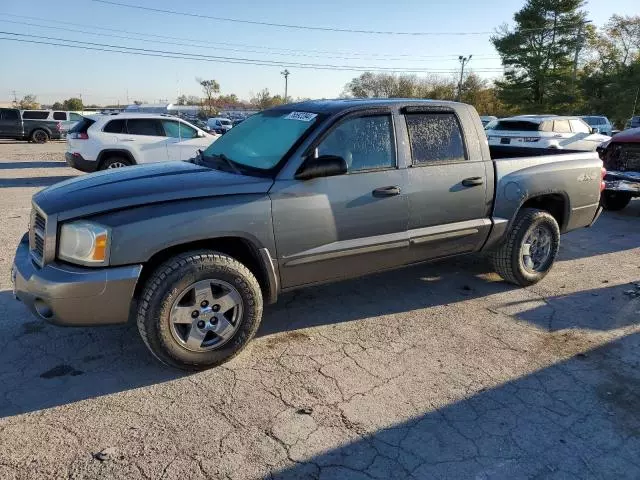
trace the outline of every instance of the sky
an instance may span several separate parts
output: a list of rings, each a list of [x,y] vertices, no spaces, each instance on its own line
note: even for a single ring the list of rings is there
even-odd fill
[[[220,83],[222,95],[234,93],[245,100],[266,87],[273,94],[284,94],[284,79],[280,72],[286,68],[289,72],[289,97],[332,98],[340,95],[346,83],[364,71],[380,69],[417,70],[419,75],[453,76],[459,67],[458,55],[474,55],[466,68],[488,79],[500,77],[500,61],[488,37],[499,25],[513,23],[513,14],[523,6],[525,0],[393,0],[315,0],[297,1],[231,0],[224,2],[193,0],[112,0],[119,3],[190,14],[186,15],[149,11],[90,0],[0,0],[0,29],[2,37],[105,49],[104,44],[151,50],[156,52],[136,52],[169,57],[196,55],[201,58],[168,58],[99,51],[50,45],[0,40],[0,104],[28,94],[35,94],[39,102],[46,103],[81,96],[85,104],[126,104],[138,100],[146,102],[174,101],[179,94],[202,96],[196,78],[215,79]],[[613,13],[628,15],[638,14],[637,0],[599,1],[586,2],[585,11],[596,26],[603,25]],[[377,34],[278,27],[227,21],[207,17],[216,17],[308,27],[326,27],[330,29],[430,33],[426,35]],[[235,59],[270,65],[237,64]],[[323,65],[323,68],[302,68],[301,64]]]

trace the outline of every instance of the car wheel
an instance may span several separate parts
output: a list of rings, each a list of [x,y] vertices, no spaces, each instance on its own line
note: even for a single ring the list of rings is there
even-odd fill
[[[555,218],[547,212],[542,210],[526,208],[519,212],[504,242],[492,254],[492,261],[496,270],[503,279],[511,283],[522,286],[527,286],[535,284],[545,277],[552,267],[558,252],[560,241],[560,230]]]
[[[611,191],[604,191],[601,196],[600,202],[604,209],[610,211],[618,211],[624,209],[628,205],[632,198],[631,194],[623,192]]]
[[[47,132],[41,129],[37,129],[32,132],[31,137],[31,141],[34,143],[42,144],[47,142],[49,140],[49,136]]]
[[[102,162],[99,169],[102,170],[120,168],[133,165],[133,163],[128,159],[124,157],[110,157]]]
[[[249,269],[233,258],[225,254],[206,250],[185,253],[174,257],[158,267],[146,282],[138,306],[137,323],[140,334],[146,345],[157,359],[170,366],[189,371],[199,370],[219,365],[237,355],[255,335],[262,317],[263,301],[259,283]]]

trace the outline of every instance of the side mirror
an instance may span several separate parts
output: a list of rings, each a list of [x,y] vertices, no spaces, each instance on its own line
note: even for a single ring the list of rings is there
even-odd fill
[[[200,138],[204,138],[206,137],[206,133],[202,131],[198,131],[197,133],[197,137]]]
[[[598,134],[600,133],[600,129],[597,127],[593,127],[589,130],[591,130],[591,134]]]
[[[295,178],[301,180],[307,180],[315,178],[334,176],[341,175],[347,173],[347,163],[343,157],[331,155],[325,155],[315,158],[311,156],[307,158],[295,174]]]

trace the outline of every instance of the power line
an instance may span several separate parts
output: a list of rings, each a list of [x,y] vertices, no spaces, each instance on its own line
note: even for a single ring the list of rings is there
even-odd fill
[[[195,18],[201,18],[218,21],[283,28],[302,30],[313,30],[317,31],[349,33],[385,35],[420,36],[431,36],[448,35],[453,36],[476,35],[489,35],[497,33],[493,31],[463,32],[423,32],[389,31],[365,30],[303,25],[297,25],[267,22],[251,20],[197,14],[172,10],[122,3],[109,0],[91,0],[93,2],[122,7],[143,10],[158,13],[177,15]],[[538,28],[520,29],[521,32],[530,31],[539,31],[548,30],[547,26]],[[560,25],[555,28],[569,28],[569,26]],[[572,24],[571,28],[575,28],[576,24]]]
[[[99,32],[39,24],[34,23],[0,19],[0,22],[65,31],[100,36],[104,35]],[[312,58],[329,58],[345,60],[361,60],[365,58],[354,56],[337,56],[336,54],[318,55],[311,55],[292,50],[289,52],[268,52],[273,55],[284,56],[296,56]],[[137,38],[129,36],[110,34],[111,37],[136,41],[149,42],[180,46],[184,46],[201,47],[201,45],[194,43],[173,42],[164,40]],[[239,49],[216,46],[216,50],[230,51],[242,53],[255,53],[262,54],[266,53],[258,50]],[[388,57],[374,58],[369,60],[388,61],[418,61],[423,62],[427,60],[412,60],[411,55],[406,55],[407,58]],[[457,61],[453,56],[443,55],[429,58],[430,61]],[[499,58],[497,55],[491,56],[487,56],[483,59],[488,60]]]
[[[267,66],[282,66],[282,62],[236,57],[216,56],[159,50],[83,41],[61,38],[17,33],[13,32],[0,31],[0,34],[13,36],[14,38],[0,38],[2,40],[14,40],[29,43],[36,43],[73,48],[82,48],[88,50],[107,51],[168,58],[175,58],[193,60],[212,61],[222,63],[232,63]],[[326,70],[357,71],[415,72],[426,73],[450,73],[456,70],[444,70],[440,71],[421,68],[402,68],[367,66],[359,66],[324,64],[302,63],[295,63],[287,62],[288,66],[299,68]],[[503,71],[499,69],[486,69],[477,71]],[[72,42],[72,44],[66,43],[54,43],[50,41],[61,42]],[[26,40],[35,38],[41,40]],[[27,37],[19,39],[14,37]]]
[[[197,44],[192,46],[205,46],[209,47],[212,43],[190,38],[137,32],[133,32],[126,30],[109,28],[96,25],[83,24],[57,20],[53,20],[37,17],[3,13],[0,15],[12,17],[76,26],[111,32],[115,32],[158,39],[167,39],[180,40],[190,42]],[[379,57],[383,59],[402,57],[405,58],[449,58],[457,60],[458,54],[424,55],[393,53],[375,53],[344,51],[318,50],[316,49],[306,49],[302,52],[326,54],[333,58],[337,55],[345,55],[371,57]],[[221,45],[250,48],[255,49],[297,53],[302,51],[297,49],[269,47],[267,46],[222,42],[216,40],[216,48]],[[0,21],[54,29],[65,30],[95,35],[102,35],[102,33],[83,30],[81,31],[59,27],[4,20]],[[499,58],[499,55],[480,54],[475,57]],[[142,38],[132,38],[135,40],[149,41]],[[164,41],[154,40],[159,43],[169,43]],[[176,45],[190,45],[176,43]]]

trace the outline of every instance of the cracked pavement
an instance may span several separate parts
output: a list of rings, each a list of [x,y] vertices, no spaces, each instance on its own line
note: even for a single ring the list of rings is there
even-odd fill
[[[134,325],[76,329],[56,327],[34,318],[12,297],[9,271],[15,247],[28,222],[31,194],[59,178],[77,174],[61,163],[64,144],[33,145],[17,142],[0,142],[0,323],[0,479],[89,478],[126,479],[440,479],[565,479],[640,478],[640,282],[640,227],[640,199],[619,213],[605,213],[594,227],[563,235],[560,259],[548,277],[536,286],[521,290],[501,282],[482,258],[465,258],[419,266],[283,295],[276,306],[267,307],[259,335],[241,355],[219,368],[189,376],[158,364],[146,350]]]

